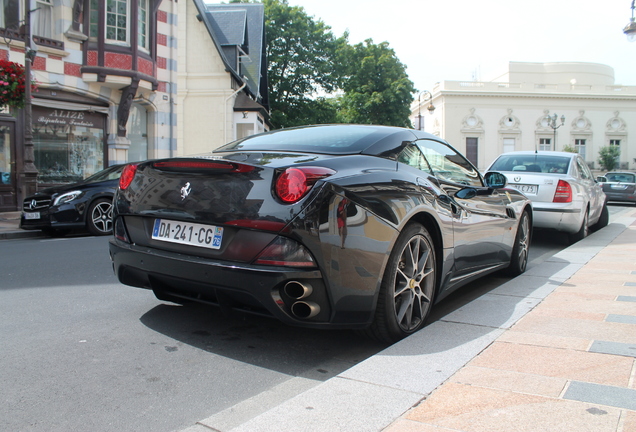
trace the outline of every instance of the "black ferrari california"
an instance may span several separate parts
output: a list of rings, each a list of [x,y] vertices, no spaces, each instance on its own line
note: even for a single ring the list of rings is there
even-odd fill
[[[357,125],[320,125],[274,131],[241,139],[198,157],[161,159],[128,165],[123,171],[115,198],[113,216],[114,236],[109,243],[115,273],[122,283],[152,290],[158,299],[182,304],[193,301],[275,317],[288,324],[319,328],[356,328],[381,341],[394,342],[422,328],[433,305],[460,286],[499,269],[514,275],[525,272],[531,235],[532,215],[531,202],[516,190],[506,188],[506,177],[494,171],[482,176],[472,164],[443,139],[420,131],[393,127]]]

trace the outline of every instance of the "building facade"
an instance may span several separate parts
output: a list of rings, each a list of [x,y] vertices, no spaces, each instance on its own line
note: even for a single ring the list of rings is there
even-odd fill
[[[636,170],[636,86],[615,85],[613,68],[602,64],[586,63],[533,63],[511,62],[507,72],[491,82],[477,82],[445,81],[440,83],[412,106],[412,121],[415,129],[420,128],[445,139],[468,157],[480,170],[484,170],[500,153],[522,150],[556,150],[573,149],[580,153],[592,169],[599,169],[598,156],[600,149],[607,146],[618,146],[620,150],[619,166],[623,169]],[[435,109],[431,115],[427,108],[432,101]]]
[[[267,78],[267,63],[265,47],[265,27],[264,6],[260,4],[207,4],[199,0],[187,0],[178,3],[178,45],[178,93],[177,115],[179,119],[177,130],[178,142],[178,155],[190,155],[208,152],[233,140],[269,130],[269,116]]]
[[[1,0],[0,28],[5,44],[0,46],[0,58],[24,65],[26,60],[25,51],[33,55],[31,70],[38,87],[31,100],[32,114],[33,154],[38,189],[52,185],[76,182],[110,165],[176,154],[176,97],[177,1],[170,0]],[[26,124],[24,109],[14,110],[5,108],[0,115],[0,211],[20,210],[22,199],[27,192],[22,182],[21,170],[24,164],[24,131]],[[30,11],[31,43],[24,31],[26,6]]]

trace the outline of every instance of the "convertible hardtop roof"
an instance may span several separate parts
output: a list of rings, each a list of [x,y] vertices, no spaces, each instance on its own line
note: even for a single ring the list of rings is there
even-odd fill
[[[233,142],[214,150],[214,153],[221,152],[248,151],[261,151],[278,152],[283,151],[340,155],[361,153],[376,155],[384,153],[390,148],[401,145],[405,141],[411,142],[417,139],[432,138],[440,141],[439,137],[423,132],[405,128],[389,126],[338,124],[305,126],[286,129],[281,129],[247,137]]]

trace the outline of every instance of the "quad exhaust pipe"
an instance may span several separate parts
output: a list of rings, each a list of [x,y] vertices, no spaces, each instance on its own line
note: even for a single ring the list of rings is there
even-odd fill
[[[313,287],[308,283],[302,283],[298,281],[290,281],[285,284],[284,291],[287,296],[295,300],[300,300],[305,299],[313,293]],[[302,319],[308,319],[317,315],[320,311],[320,306],[314,302],[304,301],[297,301],[292,304],[291,309],[292,314],[297,318]]]
[[[309,296],[312,294],[313,290],[312,286],[308,283],[303,283],[296,281],[290,281],[284,286],[284,290],[285,294],[291,298],[296,300],[300,300]]]
[[[291,312],[295,317],[303,319],[308,319],[313,317],[317,315],[320,311],[320,307],[316,303],[310,302],[298,301],[293,304],[291,308]]]

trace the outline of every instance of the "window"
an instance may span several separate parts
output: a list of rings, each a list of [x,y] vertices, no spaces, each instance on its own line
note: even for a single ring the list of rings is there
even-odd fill
[[[16,31],[18,30],[21,15],[20,0],[5,0],[1,2],[2,6],[0,9],[0,24],[3,28],[12,29]]]
[[[480,175],[474,167],[462,156],[449,147],[442,143],[429,140],[419,140],[418,145],[435,176],[441,181],[445,181],[468,186],[481,187],[483,186]]]
[[[400,154],[397,159],[399,163],[400,162],[426,172],[432,174],[428,165],[425,159],[420,150],[417,146],[413,145],[408,145]]]
[[[552,150],[551,141],[551,139],[549,138],[540,138],[539,141],[539,150],[542,151],[548,151]]]
[[[143,49],[147,50],[149,49],[148,36],[148,0],[139,0],[138,9],[138,46]]]
[[[117,0],[107,0],[106,7],[106,40],[111,43],[124,43],[129,45],[129,35],[127,30],[129,27],[128,17],[129,19],[128,6],[127,1]]]
[[[466,156],[473,164],[477,165],[478,153],[478,138],[466,138]]]
[[[106,43],[118,45],[129,46],[134,42],[134,36],[137,37],[137,46],[148,53],[150,50],[150,12],[151,0],[138,0],[134,1],[120,0],[105,0],[105,13],[104,21],[100,22],[99,6],[104,0],[90,0],[88,15],[89,17],[89,38],[94,41],[100,36],[100,31],[104,31],[104,35]]]
[[[504,153],[511,152],[515,150],[515,138],[504,138],[503,141],[503,151]]]
[[[581,156],[585,161],[586,155],[586,140],[584,139],[575,139],[575,149],[577,153],[581,155]]]
[[[99,9],[98,0],[90,0],[89,21],[89,38],[94,38],[95,40],[98,36],[99,22]]]
[[[33,35],[49,38],[53,38],[52,29],[52,0],[36,0],[35,3],[36,11],[33,15],[32,24],[32,31]]]

